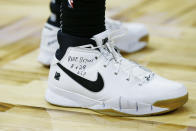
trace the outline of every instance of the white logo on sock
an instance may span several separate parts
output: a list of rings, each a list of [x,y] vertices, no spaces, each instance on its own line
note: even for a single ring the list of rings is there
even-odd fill
[[[74,8],[74,1],[72,0],[68,0],[69,5],[67,5],[71,8]]]

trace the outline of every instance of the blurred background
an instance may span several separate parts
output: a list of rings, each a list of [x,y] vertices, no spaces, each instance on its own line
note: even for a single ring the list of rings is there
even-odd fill
[[[47,87],[47,80],[49,68],[43,67],[37,60],[37,56],[39,52],[41,30],[47,19],[50,14],[49,5],[50,0],[0,0],[0,130],[26,131],[29,130],[49,130],[54,131],[61,130],[110,130],[117,131],[122,130],[141,131],[145,130],[154,131],[160,130],[161,131],[196,131],[196,16],[196,0],[107,0],[107,10],[106,14],[114,19],[126,22],[137,22],[145,24],[150,33],[150,40],[146,48],[136,53],[128,54],[122,54],[127,58],[135,61],[151,69],[155,72],[169,79],[175,80],[184,84],[188,87],[190,98],[189,102],[182,108],[172,113],[167,114],[163,116],[149,117],[114,118],[95,113],[89,110],[69,108],[64,108],[52,106],[45,102],[44,97],[45,90]]]

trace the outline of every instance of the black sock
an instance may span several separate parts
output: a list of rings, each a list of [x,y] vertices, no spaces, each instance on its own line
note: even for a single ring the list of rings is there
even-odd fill
[[[60,15],[61,22],[60,20],[61,29],[58,33],[58,41],[60,46],[59,48],[56,52],[56,57],[59,61],[60,60],[62,59],[68,47],[73,47],[80,46],[88,44],[91,44],[96,45],[95,41],[90,39],[91,37],[104,31],[105,31],[105,0],[61,0],[61,4],[60,9],[61,17]]]
[[[58,27],[60,27],[60,10],[61,0],[51,0],[50,4],[51,16],[49,17],[47,22],[52,25]]]
[[[96,34],[100,33],[104,31],[105,31],[105,0],[62,0],[61,7],[61,29],[63,33],[66,33],[74,36],[90,38]]]

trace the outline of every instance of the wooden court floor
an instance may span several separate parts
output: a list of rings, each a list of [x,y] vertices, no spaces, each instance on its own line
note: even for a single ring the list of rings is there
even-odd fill
[[[107,15],[111,16],[115,19],[126,21],[140,22],[145,24],[148,28],[150,32],[150,41],[147,48],[136,53],[130,54],[122,54],[127,58],[135,61],[148,67],[157,73],[167,78],[178,81],[184,84],[188,87],[190,97],[189,101],[185,106],[174,112],[159,116],[147,117],[111,117],[99,114],[89,110],[70,108],[63,108],[50,105],[44,101],[44,93],[47,86],[47,78],[49,69],[43,66],[37,62],[37,56],[39,51],[40,33],[44,23],[49,14],[49,0],[0,0],[0,130],[3,131],[102,131],[120,131],[118,130],[127,131],[196,131],[196,0],[112,0],[108,0],[107,5]]]

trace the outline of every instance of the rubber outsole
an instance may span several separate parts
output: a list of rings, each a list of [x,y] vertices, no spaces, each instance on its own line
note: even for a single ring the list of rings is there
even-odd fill
[[[139,112],[136,111],[133,115],[133,113],[127,113],[121,112],[117,110],[113,109],[93,109],[81,107],[78,105],[72,100],[70,100],[64,97],[61,97],[62,93],[60,96],[55,93],[55,92],[48,90],[47,89],[46,96],[46,101],[47,101],[51,104],[56,106],[72,108],[77,108],[88,109],[96,112],[99,113],[106,115],[118,117],[122,117],[139,116],[147,116],[160,115],[165,113],[170,112],[177,109],[185,104],[188,100],[188,94],[184,95],[184,96],[172,99],[169,99],[155,102],[153,105],[151,105],[152,110],[151,111]],[[158,108],[162,110],[157,110],[154,108]],[[74,103],[76,104],[73,104]]]
[[[144,42],[148,43],[149,41],[149,35],[147,35],[143,36],[140,40],[139,38],[139,42]]]
[[[100,110],[93,110],[93,111],[103,114],[111,116],[122,117],[130,117],[137,116],[135,117],[140,116],[140,117],[145,116],[152,116],[159,115],[174,111],[175,110],[183,106],[188,100],[188,94],[185,94],[187,95],[178,98],[165,100],[161,101],[159,101],[153,104],[153,106],[163,108],[167,108],[168,110],[163,111],[155,113],[146,114],[142,115],[128,114],[117,111],[112,109]]]

